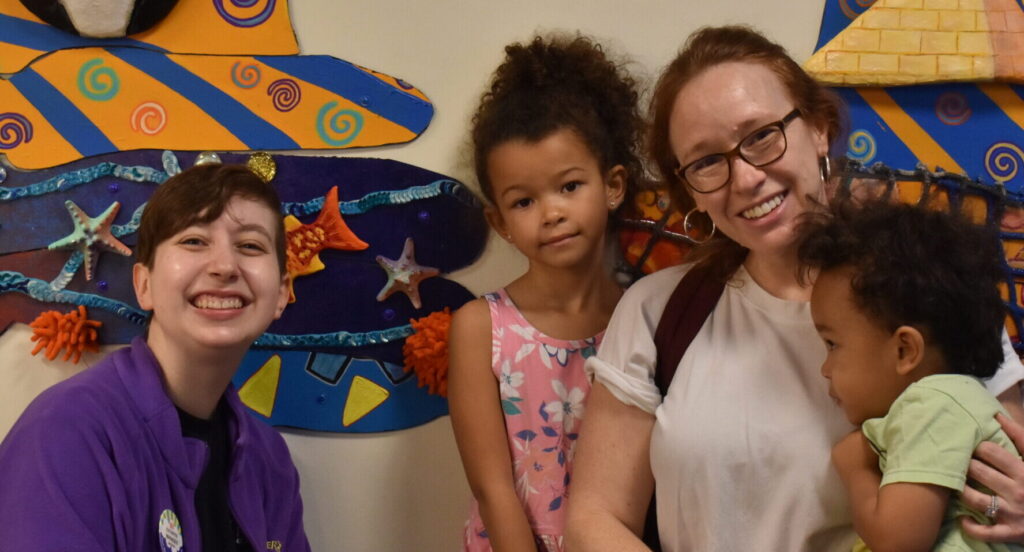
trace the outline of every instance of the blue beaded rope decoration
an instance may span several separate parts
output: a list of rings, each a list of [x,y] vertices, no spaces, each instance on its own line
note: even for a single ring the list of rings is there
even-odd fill
[[[148,319],[148,313],[124,303],[100,295],[71,291],[65,289],[82,265],[84,256],[76,250],[69,258],[56,278],[50,283],[12,271],[0,271],[0,294],[11,292],[21,293],[41,302],[73,304],[105,310],[138,325],[144,325]],[[19,187],[0,187],[0,201],[9,201],[67,191],[102,178],[111,177],[133,182],[161,184],[182,170],[173,152],[165,151],[161,160],[165,170],[144,166],[129,166],[111,162],[102,162],[90,167],[67,172],[42,181]],[[414,333],[410,324],[366,332],[339,331],[330,333],[289,335],[265,333],[255,341],[254,346],[301,349],[311,347],[357,347],[387,343],[403,339]],[[463,185],[453,180],[442,179],[428,184],[399,190],[372,192],[358,199],[339,203],[339,212],[344,215],[364,214],[378,207],[400,205],[446,195],[454,197],[465,203],[475,203],[476,199]],[[282,204],[282,213],[301,216],[319,213],[326,199],[322,196],[305,202],[290,202]],[[117,238],[137,232],[145,206],[144,202],[134,212],[128,223],[113,226],[112,232]],[[5,181],[6,171],[0,166],[0,182]]]

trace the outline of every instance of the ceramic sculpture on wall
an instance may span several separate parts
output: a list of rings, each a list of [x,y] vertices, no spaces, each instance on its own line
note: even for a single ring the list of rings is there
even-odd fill
[[[480,206],[462,184],[435,173],[393,161],[374,159],[259,155],[257,159],[274,163],[274,183],[284,203],[282,215],[296,220],[289,235],[289,266],[296,269],[293,285],[295,300],[257,342],[235,379],[247,398],[273,423],[323,430],[370,431],[407,427],[446,413],[445,401],[417,385],[415,374],[403,368],[402,340],[414,332],[408,321],[460,305],[473,294],[441,275],[471,264],[483,251],[486,229]],[[66,205],[69,201],[88,214],[103,212],[116,202],[122,209],[106,223],[110,235],[130,248],[147,198],[155,186],[200,156],[179,152],[142,151],[112,154],[34,173],[8,169],[0,193],[0,327],[16,321],[27,322],[46,311],[86,306],[91,319],[102,323],[99,333],[103,343],[124,343],[144,329],[145,313],[135,305],[130,277],[133,257],[101,252],[93,277],[87,280],[82,250],[46,248],[76,230]],[[398,258],[414,242],[415,253],[406,269],[420,272],[415,285],[417,302],[403,291],[378,298],[396,275],[379,264],[377,257]],[[334,409],[343,412],[349,398],[368,394],[383,395],[400,418],[386,415],[387,408],[360,416],[350,413],[347,419],[316,414]],[[316,235],[328,219],[343,223],[349,239],[325,248],[324,243],[300,239],[304,229]],[[317,257],[320,270],[299,270],[302,253]],[[220,162],[250,162],[247,154],[218,154]],[[266,392],[268,374],[283,367],[283,376],[275,376],[273,390]],[[268,368],[247,388],[246,384],[276,356],[277,367]],[[430,408],[410,407],[413,395]]]
[[[470,292],[444,275],[472,263],[482,252],[487,232],[480,205],[459,181],[392,160],[233,153],[227,151],[333,149],[400,143],[415,139],[428,125],[434,110],[425,94],[400,79],[327,56],[299,56],[284,0],[179,0],[157,26],[125,38],[87,38],[47,25],[17,0],[0,0],[0,188],[0,334],[11,322],[33,323],[32,350],[56,361],[105,344],[126,343],[144,330],[147,315],[136,305],[130,279],[135,233],[151,191],[183,167],[206,162],[246,163],[275,186],[282,199],[288,246],[287,270],[292,277],[292,303],[251,349],[234,380],[245,403],[271,423],[316,430],[355,432],[394,430],[421,424],[446,413],[442,363],[431,356],[444,348],[447,313],[473,297]]]

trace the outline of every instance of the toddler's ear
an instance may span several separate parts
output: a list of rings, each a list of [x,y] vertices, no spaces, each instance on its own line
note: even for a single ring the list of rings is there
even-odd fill
[[[925,341],[922,333],[916,327],[905,325],[897,328],[893,334],[894,346],[897,347],[897,373],[904,376],[908,375],[920,365],[925,357],[926,349]]]

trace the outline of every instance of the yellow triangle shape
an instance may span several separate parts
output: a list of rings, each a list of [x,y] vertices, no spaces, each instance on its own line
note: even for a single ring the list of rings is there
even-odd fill
[[[240,398],[248,407],[266,417],[271,417],[275,403],[281,369],[281,359],[279,355],[273,355],[242,385],[239,391]]]
[[[1020,51],[1024,13],[1015,2],[933,0],[925,3],[903,0],[878,0],[811,57],[803,67],[815,78],[828,85],[849,86],[887,86],[949,81],[1021,80],[1023,67],[1016,61],[1024,52]]]
[[[390,395],[389,391],[368,379],[361,376],[354,376],[343,412],[343,425],[347,427],[356,422],[385,402]]]

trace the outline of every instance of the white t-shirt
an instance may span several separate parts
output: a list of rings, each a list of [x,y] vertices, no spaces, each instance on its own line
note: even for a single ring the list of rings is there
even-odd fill
[[[622,401],[655,415],[650,454],[656,485],[660,537],[664,549],[671,552],[724,550],[849,551],[855,536],[844,490],[830,463],[831,446],[854,428],[827,394],[828,384],[819,372],[826,351],[814,328],[808,302],[782,300],[769,294],[752,280],[746,270],[741,267],[683,357],[664,401],[653,381],[656,353],[653,336],[667,301],[688,267],[677,265],[641,279],[626,292],[614,312],[598,354],[588,359],[585,369]],[[987,386],[996,395],[1024,377],[1024,369],[1004,333],[1007,361]]]

